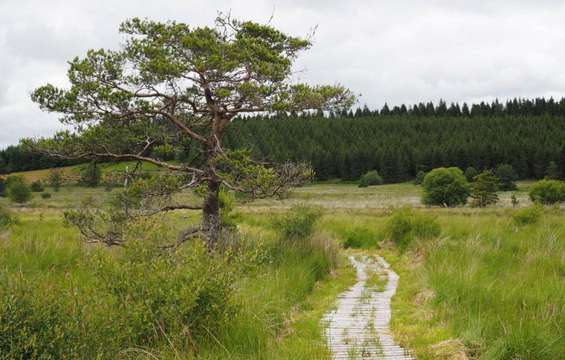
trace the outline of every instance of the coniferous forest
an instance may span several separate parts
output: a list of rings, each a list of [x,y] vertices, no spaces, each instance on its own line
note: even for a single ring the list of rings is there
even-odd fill
[[[382,109],[373,111],[366,107],[340,114],[281,114],[269,117],[259,116],[237,119],[229,129],[226,138],[226,145],[231,148],[249,148],[258,159],[275,162],[294,161],[306,161],[312,164],[319,180],[338,178],[349,180],[358,179],[364,172],[377,169],[386,182],[398,182],[412,179],[420,171],[425,171],[442,166],[456,166],[464,169],[470,166],[480,169],[492,168],[499,164],[506,163],[512,165],[520,178],[543,178],[546,174],[551,162],[557,163],[561,176],[565,178],[565,99],[558,101],[539,98],[532,100],[515,99],[504,103],[499,102],[472,104],[421,103],[411,106],[402,105],[391,108],[385,104]],[[12,146],[0,152],[0,173],[70,165],[70,161],[63,162],[32,153],[19,146]]]
[[[236,120],[228,136],[228,146],[235,148],[250,147],[256,157],[269,161],[279,162],[287,160],[311,162],[319,179],[341,178],[347,180],[357,179],[368,170],[377,169],[386,182],[398,182],[411,179],[420,171],[425,171],[442,166],[456,166],[464,169],[470,166],[480,169],[493,168],[502,163],[510,164],[521,178],[544,178],[551,161],[558,165],[562,178],[565,174],[565,99],[557,102],[551,99],[521,100],[516,99],[503,104],[498,102],[475,104],[471,106],[454,104],[447,106],[443,101],[436,106],[432,103],[415,105],[411,107],[402,106],[391,109],[386,105],[379,111],[371,111],[367,107],[343,114],[288,116],[284,114],[270,118],[258,117]]]

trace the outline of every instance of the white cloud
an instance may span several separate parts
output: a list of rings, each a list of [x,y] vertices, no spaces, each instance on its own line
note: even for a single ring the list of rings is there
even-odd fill
[[[236,17],[264,22],[274,13],[273,25],[295,35],[306,35],[313,26],[318,25],[313,48],[302,55],[297,64],[299,79],[319,83],[341,83],[362,94],[361,104],[366,103],[373,107],[380,107],[385,101],[392,104],[444,99],[448,101],[468,101],[519,96],[565,96],[565,74],[560,70],[565,61],[565,3],[554,0],[504,0],[493,2],[466,0],[397,1],[383,0],[322,1],[222,0],[199,1],[187,0],[150,1],[130,0],[73,1],[55,0],[1,0],[0,5],[0,148],[17,142],[20,137],[51,134],[61,126],[53,115],[42,113],[29,99],[30,92],[36,87],[47,82],[65,85],[66,61],[90,48],[116,48],[122,40],[117,31],[118,24],[126,18],[137,16],[161,20],[172,19],[197,25],[212,24],[217,10],[230,11]]]

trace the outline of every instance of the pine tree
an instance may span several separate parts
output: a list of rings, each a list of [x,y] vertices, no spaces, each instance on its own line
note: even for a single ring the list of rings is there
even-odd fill
[[[386,102],[380,112],[381,115],[385,116],[390,115],[390,110],[387,103]]]
[[[549,179],[556,180],[560,178],[560,173],[559,168],[556,162],[554,161],[550,161],[547,167],[546,172],[546,178]]]
[[[517,176],[514,170],[511,165],[505,164],[500,164],[496,169],[494,174],[499,180],[500,190],[506,191],[515,190],[517,187],[515,183]]]
[[[478,207],[485,207],[489,205],[494,204],[498,202],[498,197],[497,193],[499,180],[490,169],[481,173],[474,178],[475,180],[473,184],[472,184],[470,196],[472,198],[471,202],[471,206]]]

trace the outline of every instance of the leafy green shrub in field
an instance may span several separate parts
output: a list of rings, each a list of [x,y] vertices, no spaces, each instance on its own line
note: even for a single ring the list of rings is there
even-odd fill
[[[296,252],[298,253],[291,256],[297,256],[303,258],[309,258],[316,263],[315,267],[318,279],[320,278],[336,265],[338,256],[338,249],[334,238],[327,234],[315,234],[314,232],[316,223],[322,215],[321,210],[316,208],[301,206],[294,206],[288,213],[274,221],[274,226],[281,237],[276,250],[277,253]]]
[[[451,207],[465,204],[469,195],[469,185],[463,173],[460,169],[455,167],[447,168],[437,168],[429,172],[425,177],[423,183],[423,193],[422,202],[427,205],[437,205]]]
[[[44,187],[42,182],[40,180],[36,180],[31,183],[30,188],[32,192],[40,192],[44,191]]]
[[[9,199],[13,202],[22,204],[28,202],[31,198],[32,195],[29,186],[25,183],[23,179],[18,177],[8,177],[13,179],[8,182],[7,191]]]
[[[529,197],[533,202],[547,205],[552,204],[563,202],[565,201],[565,183],[555,180],[541,180],[531,186],[529,190]]]
[[[55,192],[58,192],[62,184],[63,180],[62,174],[60,170],[56,169],[52,169],[49,173],[48,178],[48,184],[52,187]]]
[[[15,215],[7,209],[1,206],[0,207],[0,230],[8,226],[16,223],[17,219]]]
[[[226,259],[207,256],[204,246],[196,246],[183,253],[165,254],[136,243],[119,254],[110,254],[100,251],[90,256],[71,273],[54,282],[57,274],[52,274],[43,281],[37,278],[16,274],[0,278],[0,354],[8,359],[115,358],[117,354],[127,349],[144,348],[158,349],[171,347],[183,351],[218,334],[235,311],[231,300],[233,271],[228,271]]]
[[[517,225],[525,225],[534,224],[538,222],[543,214],[543,210],[539,205],[530,207],[514,211],[512,214],[512,218],[513,222]]]
[[[513,207],[516,207],[519,203],[519,201],[515,194],[512,194],[511,197],[511,202]]]
[[[394,243],[402,249],[404,249],[416,238],[424,238],[422,239],[433,238],[439,236],[441,232],[441,227],[435,217],[420,213],[415,213],[409,208],[403,208],[394,211],[385,226],[385,233]]]
[[[316,221],[320,218],[321,212],[319,209],[302,206],[294,206],[287,214],[275,220],[274,224],[276,229],[281,235],[284,242],[294,243],[306,239],[312,235]]]
[[[507,164],[501,164],[496,167],[495,171],[495,175],[500,181],[500,190],[507,191],[511,191],[517,189],[515,182],[518,177],[515,171],[511,165]]]
[[[377,185],[381,185],[383,184],[383,180],[376,170],[371,170],[373,171],[370,171],[365,174],[360,178],[359,187],[365,187]]]
[[[344,237],[343,246],[346,248],[368,248],[375,247],[380,239],[379,235],[372,229],[368,227],[358,226],[348,230]]]
[[[46,199],[48,199],[52,197],[51,193],[47,192],[42,192],[41,194],[41,198]]]
[[[20,176],[14,175],[9,175],[5,180],[6,191],[7,191],[11,184],[22,182],[24,182],[24,178]]]
[[[468,182],[473,182],[475,177],[476,176],[480,173],[473,167],[468,167],[465,171],[465,173],[464,174]]]

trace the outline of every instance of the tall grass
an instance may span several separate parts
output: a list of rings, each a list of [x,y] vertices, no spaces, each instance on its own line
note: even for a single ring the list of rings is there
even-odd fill
[[[0,280],[0,354],[7,358],[113,358],[124,349],[140,349],[149,348],[164,352],[172,346],[191,353],[198,343],[218,331],[233,311],[231,299],[233,273],[224,259],[207,257],[203,246],[193,246],[183,252],[165,256],[153,247],[133,243],[126,248],[112,251],[105,249],[84,249],[73,229],[62,228],[59,220],[27,220],[14,228],[8,240],[1,243],[0,262],[1,273]]]
[[[253,258],[258,262],[257,266],[248,268],[248,273],[237,281],[237,290],[235,300],[239,310],[231,321],[213,343],[199,354],[199,358],[210,359],[293,359],[300,355],[302,359],[324,359],[328,356],[319,325],[320,315],[302,323],[310,327],[308,337],[299,341],[285,332],[289,330],[289,317],[306,304],[316,285],[325,278],[336,268],[338,260],[338,249],[331,237],[316,230],[316,224],[320,216],[320,210],[297,206],[288,213],[268,221],[268,216],[244,218],[242,226],[246,233],[253,235],[262,248]],[[332,302],[334,297],[330,295]]]
[[[397,262],[401,275],[408,279],[409,283],[401,283],[399,295],[395,301],[396,311],[393,315],[396,331],[408,333],[407,342],[417,349],[421,359],[436,359],[442,340],[457,339],[461,341],[468,356],[481,359],[558,359],[565,353],[565,282],[564,278],[565,228],[560,214],[548,214],[541,220],[530,223],[521,221],[518,226],[504,211],[492,216],[478,214],[469,216],[445,216],[440,219],[444,230],[443,237],[434,241],[421,242],[415,251],[406,253]],[[412,287],[412,291],[402,291],[403,286]],[[410,332],[416,326],[420,332]]]
[[[304,342],[289,340],[289,319],[307,302],[318,283],[334,270],[337,264],[337,249],[331,237],[321,234],[315,226],[319,216],[311,209],[296,209],[275,222],[248,216],[238,216],[243,234],[239,248],[222,255],[208,256],[200,243],[187,244],[175,254],[165,254],[154,247],[154,238],[142,238],[144,231],[133,231],[140,241],[132,241],[126,248],[110,249],[85,246],[74,229],[63,227],[59,216],[38,217],[34,215],[24,215],[20,223],[12,226],[7,239],[0,240],[0,358],[61,358],[108,359],[120,358],[223,359],[282,359],[305,349]],[[313,344],[310,359],[321,359],[327,356],[321,333],[311,330],[306,341]],[[317,329],[319,320],[313,318],[305,323]],[[166,232],[159,232],[146,237],[166,236]]]

